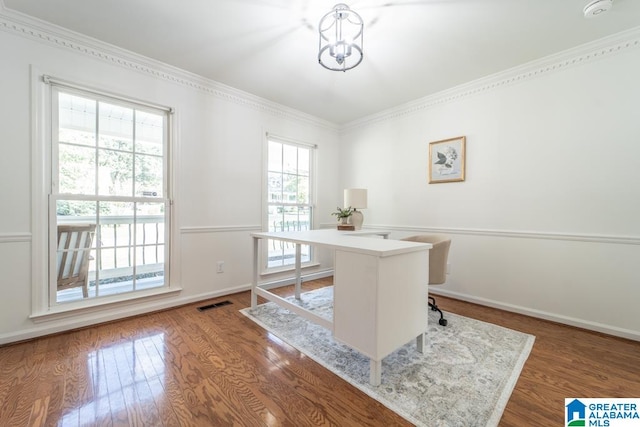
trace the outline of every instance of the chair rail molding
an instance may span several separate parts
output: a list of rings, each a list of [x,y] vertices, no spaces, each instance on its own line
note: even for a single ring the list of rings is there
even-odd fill
[[[504,230],[461,228],[431,227],[415,226],[398,226],[376,225],[367,225],[366,228],[387,230],[401,232],[410,232],[470,235],[518,238],[538,239],[602,243],[630,245],[640,245],[640,236],[599,235],[587,234],[562,233],[538,231]]]
[[[32,239],[32,234],[27,232],[20,232],[16,233],[0,233],[0,244],[5,243],[14,243],[25,242],[29,243]]]
[[[249,232],[262,231],[262,227],[259,225],[239,225],[235,226],[186,226],[180,228],[180,234],[202,234],[213,233],[236,232]]]

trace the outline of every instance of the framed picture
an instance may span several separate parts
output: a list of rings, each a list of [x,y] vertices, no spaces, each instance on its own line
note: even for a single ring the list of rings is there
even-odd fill
[[[465,180],[465,154],[466,136],[457,137],[433,142],[429,143],[429,183],[441,183],[463,181]]]

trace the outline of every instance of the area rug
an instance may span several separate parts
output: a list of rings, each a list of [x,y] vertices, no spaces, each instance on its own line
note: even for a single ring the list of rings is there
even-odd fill
[[[369,385],[369,358],[332,339],[332,332],[270,302],[259,306],[254,310],[247,308],[240,311],[261,326],[414,424],[420,426],[493,426],[497,425],[534,342],[535,336],[446,312],[447,327],[438,326],[438,313],[430,311],[424,355],[417,353],[414,340],[385,358],[382,363],[382,384],[377,387]],[[328,319],[332,318],[333,290],[332,286],[301,294],[301,302],[292,297],[287,299]]]

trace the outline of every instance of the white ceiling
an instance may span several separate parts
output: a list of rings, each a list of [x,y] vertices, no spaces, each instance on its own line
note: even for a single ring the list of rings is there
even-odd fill
[[[640,0],[615,0],[612,10],[595,18],[585,20],[582,9],[591,0],[353,0],[347,4],[364,18],[364,61],[357,67],[344,73],[326,70],[317,63],[318,39],[317,28],[319,19],[339,1],[299,0],[3,0],[6,7],[78,32],[330,121],[342,124],[537,59],[640,25]]]

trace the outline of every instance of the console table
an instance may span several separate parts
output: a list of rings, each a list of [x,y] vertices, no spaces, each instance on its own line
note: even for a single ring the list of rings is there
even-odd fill
[[[335,339],[370,358],[370,383],[375,386],[381,384],[381,363],[383,358],[415,337],[418,351],[423,352],[428,318],[428,308],[427,299],[430,244],[387,239],[389,232],[365,230],[353,231],[341,231],[328,229],[293,232],[261,232],[251,233],[253,240],[253,271],[251,301],[251,308],[257,307],[257,297],[260,296],[330,330]],[[295,296],[300,300],[301,278],[301,244],[329,248],[334,251],[334,307],[332,320],[321,317],[263,288],[258,284],[259,252],[259,242],[264,239],[271,239],[294,243],[296,247],[295,280]],[[371,235],[378,235],[385,238],[372,238]]]

